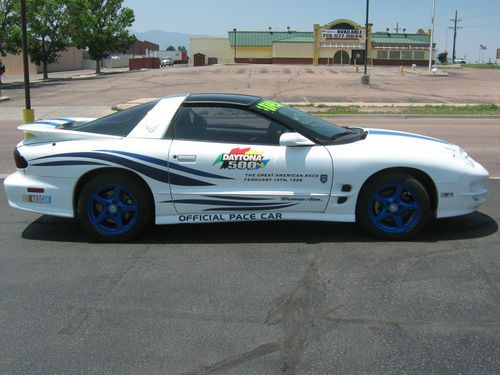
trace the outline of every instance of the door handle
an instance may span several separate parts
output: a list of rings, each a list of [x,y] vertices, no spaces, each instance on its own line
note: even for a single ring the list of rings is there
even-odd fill
[[[196,155],[177,155],[177,158],[175,155],[174,158],[175,160],[176,158],[178,162],[196,162]]]

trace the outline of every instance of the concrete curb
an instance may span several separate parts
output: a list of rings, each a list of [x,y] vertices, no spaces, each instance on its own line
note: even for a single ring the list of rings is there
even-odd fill
[[[416,114],[394,113],[359,113],[326,114],[316,113],[313,115],[320,117],[331,117],[335,118],[344,117],[385,117],[418,118],[430,118],[434,119],[445,118],[470,119],[484,118],[493,119],[500,119],[500,115],[472,115],[434,114]]]
[[[352,106],[359,107],[421,107],[426,106],[439,107],[443,106],[454,107],[477,106],[488,104],[494,104],[500,107],[500,103],[452,103],[448,102],[444,103],[428,102],[398,102],[394,103],[388,102],[308,102],[305,101],[301,102],[283,102],[283,104],[291,106],[318,107],[318,106],[335,107],[348,107]]]
[[[0,102],[6,101],[10,100],[10,97],[5,96],[1,96],[0,98]]]
[[[138,72],[142,70],[129,70],[128,68],[116,68],[116,71],[102,71],[98,74],[94,73],[79,74],[71,75],[64,77],[58,77],[57,75],[54,77],[50,77],[46,80],[42,78],[36,78],[30,79],[30,84],[43,84],[55,82],[59,82],[77,80],[83,80],[94,79],[98,78],[112,75],[129,73]],[[8,88],[12,86],[24,85],[24,81],[16,80],[17,81],[4,82],[3,84],[4,88]],[[119,69],[124,69],[120,71]]]

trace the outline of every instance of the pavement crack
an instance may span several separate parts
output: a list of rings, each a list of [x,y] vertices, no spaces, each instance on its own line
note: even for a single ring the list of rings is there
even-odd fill
[[[305,349],[309,340],[314,336],[312,332],[320,321],[337,310],[340,306],[334,309],[327,309],[327,285],[316,264],[311,262],[296,286],[289,292],[277,298],[274,302],[264,322],[269,325],[280,324],[283,335],[281,342],[277,343],[266,343],[246,352],[228,357],[216,363],[203,367],[196,371],[187,373],[199,375],[213,373],[230,369],[268,354],[280,351],[282,355],[282,372],[289,374],[298,374],[301,367]]]
[[[203,375],[215,373],[222,371],[226,371],[237,367],[243,363],[251,361],[258,358],[278,351],[281,349],[281,345],[278,343],[268,343],[259,346],[252,350],[236,355],[228,357],[220,361],[204,367],[197,371],[183,373],[183,375]]]

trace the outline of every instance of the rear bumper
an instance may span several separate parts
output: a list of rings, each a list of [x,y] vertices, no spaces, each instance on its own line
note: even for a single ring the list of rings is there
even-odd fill
[[[65,178],[43,177],[27,175],[22,171],[18,171],[8,176],[4,182],[4,187],[8,202],[10,206],[15,208],[38,213],[64,217],[74,217],[73,199],[74,183],[74,179],[70,178]],[[43,189],[43,192],[29,192],[27,188],[36,189]]]

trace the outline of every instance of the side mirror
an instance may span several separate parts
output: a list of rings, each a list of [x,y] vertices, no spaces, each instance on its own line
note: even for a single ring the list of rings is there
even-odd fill
[[[310,140],[299,133],[293,132],[287,132],[289,133],[284,133],[280,136],[279,143],[282,146],[289,146],[293,147],[300,146],[313,146],[316,144]]]

